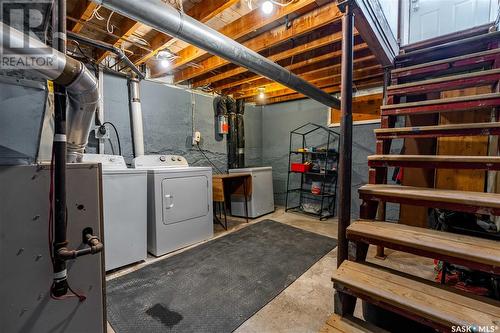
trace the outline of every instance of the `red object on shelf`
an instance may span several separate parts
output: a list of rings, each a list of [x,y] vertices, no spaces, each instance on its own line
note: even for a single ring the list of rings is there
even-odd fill
[[[292,163],[291,166],[291,171],[296,172],[305,173],[310,171],[311,169],[311,165],[309,164],[296,163]]]

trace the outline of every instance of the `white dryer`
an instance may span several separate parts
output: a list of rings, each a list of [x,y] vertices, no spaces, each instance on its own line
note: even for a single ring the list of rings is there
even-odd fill
[[[143,170],[128,169],[122,156],[89,154],[85,154],[83,158],[84,163],[102,163],[103,181],[104,240],[105,266],[106,271],[114,269],[137,262],[145,260],[147,256],[147,236],[146,232],[147,220],[147,172]]]
[[[155,256],[160,256],[187,246],[209,239],[213,237],[212,194],[212,169],[208,167],[190,167],[184,157],[171,155],[147,155],[133,159],[133,168],[147,170],[148,174],[148,251]]]

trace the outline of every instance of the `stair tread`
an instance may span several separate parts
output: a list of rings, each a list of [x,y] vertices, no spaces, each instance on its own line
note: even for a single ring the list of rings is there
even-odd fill
[[[500,156],[469,156],[447,155],[372,155],[368,157],[368,161],[405,161],[409,162],[414,161],[442,162],[458,162],[465,163],[469,162],[486,163],[500,163]]]
[[[413,132],[418,131],[422,132],[427,131],[443,130],[444,131],[448,130],[465,129],[470,129],[485,128],[483,129],[492,128],[500,128],[500,122],[488,122],[486,123],[474,123],[452,124],[448,125],[428,126],[407,127],[395,128],[383,128],[373,130],[377,134],[381,133],[408,132]]]
[[[474,57],[484,56],[492,54],[500,53],[500,48],[495,49],[464,55],[449,58],[435,61],[411,66],[394,69],[390,72],[394,73],[398,73],[417,69],[441,64],[463,60]]]
[[[381,333],[387,333],[387,331],[381,329],[369,323],[355,317],[351,316],[346,316],[342,317],[338,315],[334,314],[328,318],[325,325],[320,329],[320,333],[370,333],[374,332]]]
[[[363,220],[359,220],[350,225],[347,230],[347,237],[350,239],[378,240],[388,244],[393,244],[425,251],[429,253],[435,253],[444,255],[466,261],[480,263],[489,266],[500,267],[500,242],[481,238],[416,227],[395,223]]]
[[[485,76],[487,75],[500,74],[500,69],[490,69],[492,70],[479,71],[470,73],[455,75],[447,76],[433,79],[418,81],[413,82],[409,83],[394,85],[387,87],[388,91],[399,89],[406,88],[445,82],[466,79]]]
[[[365,296],[371,300],[385,304],[416,315],[444,327],[450,328],[454,325],[464,326],[475,325],[497,326],[500,321],[500,307],[474,298],[469,297],[422,282],[392,273],[384,269],[345,260],[334,274],[332,280],[337,283],[360,295]]]
[[[422,200],[434,202],[438,202],[464,205],[474,207],[482,207],[500,209],[500,194],[452,190],[438,189],[418,187],[394,185],[376,184],[368,184],[361,187],[359,190],[360,195],[372,195],[387,196],[415,200]]]
[[[500,93],[487,93],[489,94],[484,94],[464,96],[448,98],[430,100],[415,102],[396,104],[387,105],[381,106],[381,110],[401,109],[404,108],[419,107],[433,105],[439,105],[460,102],[464,102],[482,100],[500,98]]]

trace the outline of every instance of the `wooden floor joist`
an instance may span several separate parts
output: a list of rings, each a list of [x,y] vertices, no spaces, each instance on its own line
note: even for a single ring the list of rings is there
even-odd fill
[[[368,184],[363,186],[359,190],[360,197],[364,200],[371,200],[398,203],[435,208],[439,208],[464,212],[500,216],[500,194],[464,191],[448,190],[418,187],[394,185],[374,184]]]
[[[472,268],[495,274],[500,274],[500,242],[469,236],[393,223],[376,221],[361,220],[355,222],[348,227],[347,232],[348,239],[355,241],[359,241],[370,244],[382,246],[405,252],[450,262]]]
[[[469,123],[445,125],[431,126],[402,127],[400,128],[382,128],[374,130],[377,140],[405,138],[425,138],[442,137],[459,136],[500,135],[500,122],[489,122],[487,123]]]
[[[391,167],[426,168],[467,169],[496,170],[500,170],[500,156],[463,156],[441,155],[372,155],[368,157],[368,165],[371,167]]]
[[[439,288],[438,285],[415,280],[388,270],[345,260],[332,277],[337,289],[376,304],[390,310],[428,324],[444,332],[450,332],[453,326],[470,326],[474,325],[497,326],[500,322],[500,304],[495,304],[475,298],[467,297],[451,291]]]

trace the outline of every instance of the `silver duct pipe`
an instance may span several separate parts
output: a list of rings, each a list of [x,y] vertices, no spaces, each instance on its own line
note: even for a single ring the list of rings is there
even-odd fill
[[[67,34],[68,38],[73,40],[77,42],[96,47],[106,51],[112,52],[118,56],[118,61],[123,61],[141,80],[145,79],[145,75],[134,65],[132,61],[128,58],[123,50],[110,44],[98,41],[82,36],[68,30]]]
[[[144,149],[144,135],[143,128],[142,109],[141,105],[140,94],[139,79],[133,75],[128,81],[129,95],[129,108],[131,127],[133,146],[133,153],[136,158],[145,154]]]
[[[235,64],[246,68],[253,72],[280,83],[325,105],[338,109],[340,108],[340,100],[330,95],[275,63],[211,28],[172,7],[161,0],[93,0],[93,1],[121,14],[148,25],[160,31],[180,39],[186,42],[203,49],[212,54],[222,57]]]
[[[69,110],[67,116],[67,159],[68,163],[80,162],[85,148],[88,142],[88,137],[91,130],[93,116],[100,98],[98,90],[98,83],[94,75],[80,62],[56,50],[49,47],[37,39],[30,37],[0,21],[0,44],[3,54],[13,54],[30,57],[36,59],[42,52],[53,60],[53,64],[50,68],[44,67],[39,68],[35,67],[28,68],[40,74],[44,78],[66,87],[69,101]],[[10,45],[29,45],[29,47],[19,48],[14,48]]]

